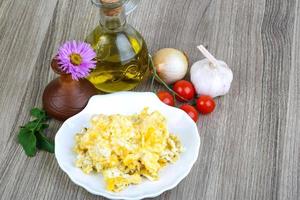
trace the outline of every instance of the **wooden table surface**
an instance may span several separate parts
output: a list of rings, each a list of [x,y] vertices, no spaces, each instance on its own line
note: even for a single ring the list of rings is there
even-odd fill
[[[254,199],[261,200],[278,199],[283,200],[300,198],[300,37],[300,3],[296,0],[143,0],[138,8],[127,20],[143,34],[151,52],[163,47],[177,47],[187,52],[192,62],[204,58],[196,49],[196,45],[203,44],[220,59],[225,60],[234,72],[234,79],[230,93],[224,97],[218,98],[216,111],[209,116],[201,117],[198,123],[202,143],[198,160],[188,177],[174,189],[159,196],[156,200],[187,200]],[[36,106],[41,107],[41,97],[44,87],[56,76],[49,68],[50,60],[62,42],[71,39],[82,40],[97,24],[99,19],[97,9],[91,6],[90,0],[0,0],[0,125],[1,129],[0,146],[0,199],[80,200],[103,199],[92,195],[74,184],[60,169],[53,154],[41,152],[34,158],[27,158],[22,149],[17,143],[16,137],[19,127],[30,119],[28,110]],[[52,120],[48,132],[53,138],[62,123]],[[149,84],[138,87],[137,91],[149,91]],[[161,87],[157,84],[156,89]]]

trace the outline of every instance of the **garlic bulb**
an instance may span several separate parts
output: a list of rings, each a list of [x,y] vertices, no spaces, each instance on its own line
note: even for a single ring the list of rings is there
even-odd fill
[[[225,62],[216,59],[202,46],[198,47],[207,58],[199,61],[193,64],[190,71],[191,79],[192,83],[193,83],[195,88],[198,95],[208,95],[214,98],[214,97],[221,96],[227,94],[231,86],[231,83],[233,79],[233,73],[231,69],[230,69]]]
[[[165,48],[156,52],[153,57],[153,62],[154,66],[156,69],[159,76],[162,80],[168,84],[171,84],[175,82],[184,78],[187,72],[188,68],[188,60],[185,54],[182,52],[176,49],[170,48]]]

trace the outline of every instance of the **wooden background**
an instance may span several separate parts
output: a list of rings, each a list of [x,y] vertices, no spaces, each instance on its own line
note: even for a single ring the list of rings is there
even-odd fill
[[[254,199],[261,200],[278,199],[283,200],[300,198],[300,39],[300,6],[297,0],[143,0],[138,8],[127,20],[143,34],[151,52],[163,47],[175,47],[186,51],[193,62],[203,57],[196,49],[196,45],[203,44],[220,59],[225,60],[234,72],[234,80],[230,94],[217,100],[217,110],[211,115],[200,118],[199,127],[202,143],[198,160],[188,177],[174,189],[161,195],[157,200],[189,200]],[[34,158],[27,158],[16,140],[17,128],[29,120],[28,111],[35,106],[41,106],[41,96],[44,88],[55,76],[49,67],[50,60],[61,42],[72,39],[82,40],[98,23],[98,13],[88,0],[0,0],[0,125],[1,129],[0,144],[0,199],[7,200],[15,199],[80,200],[103,199],[92,195],[74,184],[70,180],[59,168],[53,155],[41,152]],[[53,137],[62,123],[52,121],[48,133]],[[149,85],[141,85],[137,91],[149,91]]]

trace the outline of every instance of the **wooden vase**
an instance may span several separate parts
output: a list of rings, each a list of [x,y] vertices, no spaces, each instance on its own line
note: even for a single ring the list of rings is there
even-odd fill
[[[65,73],[60,70],[57,60],[53,59],[51,63],[51,66],[54,72],[60,75],[60,76],[49,83],[45,89],[43,95],[43,107],[49,116],[58,120],[63,121],[73,116],[81,111],[87,104],[90,97],[98,93],[97,89],[86,79],[81,79],[77,81],[72,79],[71,75]]]

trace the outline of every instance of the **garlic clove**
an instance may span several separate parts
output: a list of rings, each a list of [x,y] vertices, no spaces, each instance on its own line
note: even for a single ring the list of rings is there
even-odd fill
[[[212,97],[222,96],[228,93],[233,79],[233,75],[232,71],[227,65],[225,62],[218,60],[218,65],[214,66],[210,63],[208,59],[204,59],[197,62],[192,65],[190,73],[191,77],[191,80],[195,87],[196,91],[198,95],[208,95]]]

